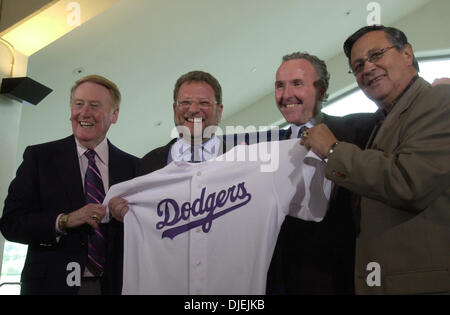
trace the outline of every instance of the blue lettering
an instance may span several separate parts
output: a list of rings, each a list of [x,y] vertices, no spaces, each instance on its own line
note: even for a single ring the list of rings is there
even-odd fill
[[[164,220],[158,223],[157,222],[156,228],[160,229],[164,228],[166,226],[170,226],[176,224],[180,220],[179,215],[179,209],[178,205],[176,201],[172,199],[165,199],[160,202],[157,207],[157,212],[158,216],[162,217],[164,214]],[[173,209],[173,217],[172,221],[170,221],[171,215],[171,209]],[[160,209],[164,206],[164,210]]]
[[[191,211],[190,203],[188,202],[186,202],[182,205],[181,210],[181,218],[184,220],[188,220],[190,215],[190,209]]]
[[[244,182],[238,184],[237,189],[235,184],[227,189],[229,190],[222,190],[217,193],[213,192],[206,197],[206,201],[204,202],[206,192],[206,188],[203,188],[200,197],[196,199],[192,204],[189,202],[184,202],[181,207],[181,212],[177,202],[170,198],[162,200],[157,207],[157,213],[159,217],[163,217],[163,221],[158,222],[156,225],[157,229],[162,229],[167,226],[173,226],[182,220],[187,222],[192,214],[194,218],[207,212],[206,216],[195,221],[191,221],[186,224],[171,228],[163,232],[162,238],[167,237],[172,239],[177,235],[199,226],[202,227],[203,232],[208,233],[212,227],[212,223],[215,219],[241,207],[251,201],[251,195],[247,192]],[[223,209],[229,200],[232,204],[228,207]],[[221,208],[221,212],[214,213],[215,208]],[[242,202],[236,203],[237,199]]]

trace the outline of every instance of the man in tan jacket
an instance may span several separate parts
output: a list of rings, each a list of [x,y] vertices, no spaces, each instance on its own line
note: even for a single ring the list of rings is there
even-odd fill
[[[337,184],[350,190],[355,194],[354,211],[360,230],[357,240],[355,270],[355,288],[357,294],[419,294],[450,293],[450,85],[432,86],[418,76],[418,65],[411,46],[403,32],[395,28],[380,26],[368,26],[359,30],[346,40],[344,47],[351,69],[361,90],[379,106],[379,118],[364,151],[352,144],[338,141],[324,124],[310,129],[303,139],[304,144],[322,157],[328,159],[326,176]]]

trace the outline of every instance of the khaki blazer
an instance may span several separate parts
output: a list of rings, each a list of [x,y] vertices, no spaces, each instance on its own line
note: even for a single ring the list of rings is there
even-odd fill
[[[357,294],[429,294],[450,292],[450,85],[432,86],[419,77],[405,93],[389,114],[368,148],[363,150],[349,143],[342,142],[336,146],[335,151],[330,157],[326,170],[327,178],[361,196],[359,205],[356,209],[356,215],[360,222],[360,233],[357,239],[355,270],[355,289]]]

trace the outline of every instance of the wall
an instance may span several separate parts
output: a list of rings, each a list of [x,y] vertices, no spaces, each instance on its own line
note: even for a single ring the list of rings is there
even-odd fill
[[[426,57],[446,54],[450,54],[450,44],[447,33],[450,28],[450,20],[447,13],[450,12],[450,1],[446,0],[435,0],[426,5],[419,10],[405,17],[392,25],[404,31],[413,47],[416,57]],[[239,125],[246,126],[251,124],[256,126],[277,124],[284,120],[276,107],[274,93],[270,93],[242,111],[222,121],[221,125]],[[333,58],[326,61],[329,72],[331,76],[329,91],[330,99],[357,87],[353,75],[348,74],[348,62],[343,52]]]
[[[17,166],[16,160],[18,139],[19,139],[20,121],[22,108],[22,104],[0,94],[0,146],[1,150],[0,161],[0,196],[1,204],[0,213],[3,209],[3,201],[6,197],[8,188],[11,181],[14,177]],[[0,79],[8,77],[10,73],[11,55],[9,50],[0,41]],[[16,52],[13,76],[18,77],[26,75],[28,57]],[[0,271],[3,257],[4,238],[0,235]]]

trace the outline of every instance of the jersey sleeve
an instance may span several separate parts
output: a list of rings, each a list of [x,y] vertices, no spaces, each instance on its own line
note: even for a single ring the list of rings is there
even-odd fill
[[[288,215],[308,221],[320,222],[326,214],[331,188],[331,182],[325,178],[325,171],[326,163],[313,153],[307,151],[305,147],[299,144],[298,138],[279,142],[279,166],[273,173],[273,188],[278,204],[279,210]]]

